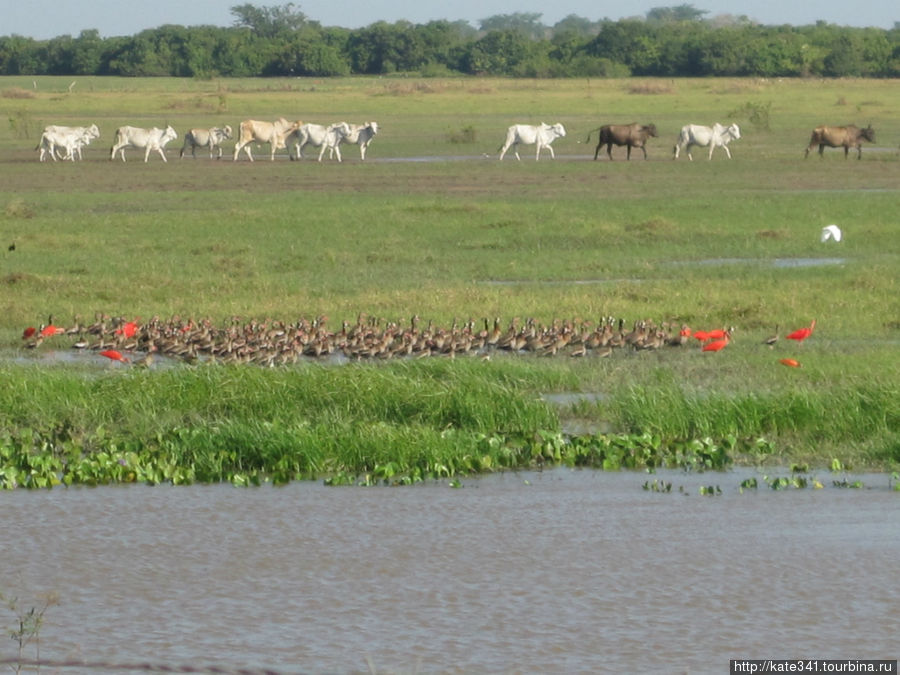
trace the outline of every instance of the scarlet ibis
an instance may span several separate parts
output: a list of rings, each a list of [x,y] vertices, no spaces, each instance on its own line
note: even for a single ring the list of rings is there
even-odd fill
[[[717,340],[721,339],[725,337],[727,332],[725,329],[715,329],[706,333],[706,340]]]
[[[22,337],[23,340],[28,339],[35,335],[37,330],[34,326],[29,326],[24,329]]]
[[[711,341],[704,345],[702,349],[703,352],[710,351],[715,352],[724,349],[728,345],[730,337],[730,333],[726,332],[724,337],[721,339]]]
[[[123,363],[128,363],[128,359],[122,355],[119,351],[110,349],[100,352],[100,355],[114,361],[119,361]]]
[[[695,331],[692,336],[699,341],[703,342],[709,339],[709,334],[705,331]]]
[[[135,321],[129,321],[115,331],[115,334],[120,335],[124,335],[124,337],[130,339],[136,334],[138,326]]]
[[[801,343],[811,335],[816,325],[816,321],[814,318],[808,327],[799,329],[787,335],[786,338],[788,339],[797,341]]]
[[[785,366],[798,368],[802,366],[797,360],[790,358],[783,358],[778,362]]]

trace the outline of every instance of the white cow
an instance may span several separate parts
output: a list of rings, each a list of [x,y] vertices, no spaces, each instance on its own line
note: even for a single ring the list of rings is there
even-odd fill
[[[550,152],[552,158],[556,158],[551,144],[555,139],[566,135],[565,129],[561,123],[550,125],[543,123],[537,126],[520,124],[511,126],[508,129],[506,140],[501,149],[499,159],[502,160],[511,145],[518,161],[520,158],[517,149],[518,143],[529,144],[536,144],[536,161],[538,160],[542,149],[547,148]]]
[[[45,161],[45,157],[48,152],[52,160],[56,161],[59,148],[66,150],[66,155],[59,154],[59,158],[74,161],[76,157],[82,159],[81,148],[100,136],[100,131],[95,123],[88,127],[74,127],[55,125],[50,125],[44,128],[39,145],[37,147],[40,151],[39,161]]]
[[[712,127],[690,124],[684,126],[681,130],[679,139],[674,148],[674,159],[678,158],[681,150],[686,150],[688,157],[692,162],[691,147],[695,145],[703,147],[709,146],[708,160],[712,158],[713,151],[717,147],[722,147],[730,160],[731,154],[727,146],[730,141],[740,139],[740,130],[737,124],[732,124],[726,127],[716,122]]]
[[[196,158],[196,147],[209,147],[210,158],[213,158],[214,150],[218,150],[217,159],[221,159],[222,153],[222,149],[221,145],[222,141],[232,138],[232,127],[227,125],[223,128],[215,127],[207,129],[196,128],[190,130],[185,134],[184,143],[179,155],[181,159],[189,147],[193,157]]]
[[[282,117],[274,122],[269,122],[253,120],[242,120],[239,130],[239,137],[234,149],[233,160],[237,160],[242,148],[251,162],[253,161],[250,144],[254,142],[260,144],[269,143],[271,147],[271,160],[274,161],[276,149],[286,148],[285,138],[299,128],[303,124],[299,120],[292,123]]]
[[[343,161],[339,147],[340,143],[351,134],[350,126],[344,121],[326,126],[309,123],[301,125],[291,136],[294,144],[294,151],[297,159],[302,159],[302,149],[307,145],[312,145],[321,148],[317,160],[321,162],[326,148],[336,155],[338,162]],[[294,160],[294,155],[290,156]]]
[[[148,161],[150,152],[154,150],[158,152],[164,162],[167,162],[164,150],[167,143],[177,138],[177,132],[169,125],[163,130],[156,127],[149,129],[126,126],[119,127],[116,132],[114,143],[111,150],[110,160],[114,159],[117,152],[121,153],[122,161],[126,161],[124,151],[127,147],[133,147],[145,150],[144,163]]]
[[[366,122],[362,125],[356,124],[349,124],[349,134],[341,138],[341,143],[357,144],[360,150],[361,160],[365,160],[368,147],[374,137],[378,132],[378,123],[374,122]],[[335,151],[330,148],[329,159]]]

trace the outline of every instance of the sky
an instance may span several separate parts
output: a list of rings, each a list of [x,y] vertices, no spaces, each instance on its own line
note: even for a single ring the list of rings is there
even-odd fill
[[[707,19],[721,14],[744,15],[761,24],[808,25],[820,20],[839,25],[891,28],[900,20],[900,4],[889,0],[820,0],[813,2],[797,0],[698,0],[691,2],[680,0],[557,0],[457,0],[453,2],[429,0],[295,0],[293,5],[309,18],[325,26],[360,28],[382,20],[391,23],[403,20],[419,25],[434,20],[467,21],[477,28],[481,20],[498,14],[539,13],[541,23],[551,25],[572,14],[594,21],[606,18],[616,20],[627,17],[642,16],[651,8],[691,4],[695,9],[708,11]],[[84,29],[97,29],[102,37],[130,35],[166,24],[231,26],[234,19],[229,8],[236,5],[279,6],[287,4],[286,0],[127,0],[0,0],[0,36],[16,34],[37,39],[46,39],[67,34],[76,37]]]

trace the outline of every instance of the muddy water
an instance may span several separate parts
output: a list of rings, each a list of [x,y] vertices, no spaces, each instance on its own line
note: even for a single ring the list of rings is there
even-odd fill
[[[41,592],[57,592],[60,603],[47,611],[40,652],[45,659],[238,669],[269,667],[281,673],[363,672],[446,673],[726,672],[730,658],[897,658],[900,596],[900,494],[888,491],[888,476],[864,476],[865,490],[835,489],[825,473],[826,490],[738,492],[743,474],[659,474],[674,485],[670,495],[641,490],[647,474],[560,470],[465,479],[461,490],[439,485],[399,488],[327,488],[318,483],[295,483],[283,488],[238,489],[227,486],[86,488],[0,494],[4,533],[0,563],[0,590],[28,601]],[[720,485],[722,496],[700,497],[699,485]],[[0,641],[0,657],[15,656],[11,640]],[[0,612],[0,626],[12,623]]]

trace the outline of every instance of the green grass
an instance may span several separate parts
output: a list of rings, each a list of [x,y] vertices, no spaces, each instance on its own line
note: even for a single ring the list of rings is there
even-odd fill
[[[629,434],[657,433],[669,438],[766,436],[784,457],[808,457],[825,466],[835,457],[882,468],[898,462],[899,310],[896,214],[900,206],[896,83],[883,81],[628,80],[552,81],[359,79],[217,81],[80,78],[71,94],[62,78],[1,78],[0,92],[17,87],[34,93],[30,98],[0,98],[10,123],[0,133],[0,347],[29,360],[19,338],[23,327],[104,313],[147,320],[154,316],[297,320],[326,314],[334,327],[362,312],[406,325],[413,313],[440,324],[500,316],[504,327],[515,317],[596,322],[605,316],[685,323],[696,329],[735,325],[734,344],[715,356],[692,349],[615,355],[609,359],[502,359],[348,368],[314,367],[292,372],[246,369],[97,373],[74,366],[4,365],[6,421],[12,429],[33,428],[48,438],[63,423],[94,439],[98,428],[117,438],[150,439],[176,430],[229,429],[231,444],[250,448],[313,428],[322,457],[381,438],[377,463],[423,442],[444,458],[447,429],[465,430],[470,448],[478,434],[552,432],[569,418],[584,418]],[[130,150],[127,164],[107,161],[113,130],[119,124],[206,126],[280,116],[319,122],[377,120],[381,128],[365,164],[347,147],[345,163],[177,160],[178,141],[170,145],[168,165]],[[671,160],[671,147],[682,123],[724,121],[748,103],[772,103],[768,131],[738,117],[744,137],[731,145],[735,159]],[[601,122],[655,122],[661,135],[649,143],[650,160],[591,161],[594,147],[581,142]],[[495,161],[507,125],[562,120],[570,133],[555,143],[558,160]],[[103,134],[79,164],[36,162],[37,135],[44,124],[97,122]],[[805,161],[802,154],[813,125],[854,123],[874,125],[878,140],[857,163],[836,149]],[[600,392],[605,403],[557,410],[532,404],[542,392]],[[781,342],[771,351],[759,343],[778,325],[783,333],[815,319],[818,330],[802,347]],[[845,242],[821,245],[818,231],[831,222],[843,227]],[[837,259],[836,264],[776,265],[774,260]],[[376,401],[358,405],[346,392],[373,390]],[[802,369],[783,368],[777,361],[786,355],[802,361]],[[425,156],[446,161],[408,162],[383,160]],[[462,128],[471,128],[471,143],[456,142]],[[457,388],[451,396],[436,395],[449,380]],[[431,398],[448,398],[447,408],[431,408]]]

